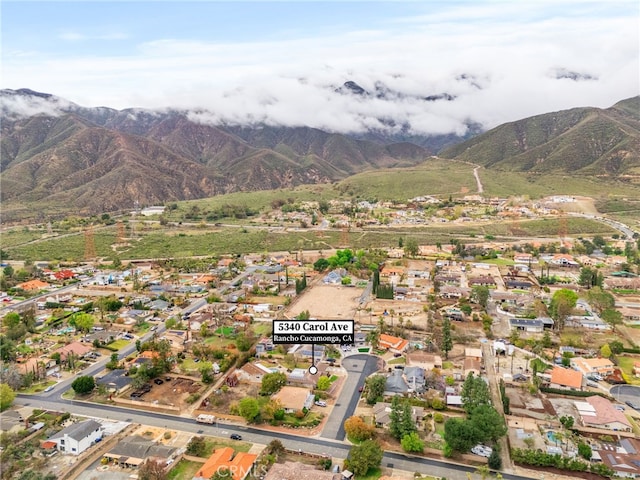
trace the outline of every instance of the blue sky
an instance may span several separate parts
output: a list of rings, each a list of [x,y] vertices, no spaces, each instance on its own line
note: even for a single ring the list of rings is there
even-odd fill
[[[54,94],[84,106],[163,108],[174,107],[208,111],[198,115],[202,121],[255,121],[353,131],[375,126],[379,117],[410,123],[417,132],[427,133],[460,132],[469,117],[489,127],[518,118],[576,106],[608,107],[619,100],[639,94],[639,1],[462,1],[328,2],[284,1],[236,2],[109,1],[39,2],[6,0],[2,2],[2,88],[28,88]],[[335,94],[335,88],[352,79],[371,92],[377,83],[407,95],[386,102],[373,97],[366,101]],[[423,105],[414,98],[448,92],[457,100]],[[566,71],[582,74],[581,81],[558,78]]]

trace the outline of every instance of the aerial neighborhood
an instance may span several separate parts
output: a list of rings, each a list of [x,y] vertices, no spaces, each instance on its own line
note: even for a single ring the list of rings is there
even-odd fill
[[[471,196],[449,206],[430,197],[412,199],[405,204],[358,204],[358,213],[341,215],[342,206],[306,203],[299,210],[275,209],[265,221],[321,238],[324,229],[340,232],[342,247],[136,260],[23,261],[4,254],[2,278],[2,478],[17,478],[26,467],[44,478],[115,478],[264,479],[453,478],[494,475],[533,479],[542,469],[563,478],[640,477],[640,312],[637,239],[616,228],[601,234],[569,235],[565,230],[568,215],[558,211],[559,198],[516,206],[505,199],[486,200]],[[392,227],[434,223],[489,223],[494,215],[524,217],[556,216],[559,234],[526,238],[469,237],[423,244],[409,233],[395,234]],[[354,330],[350,343],[274,343],[273,326],[278,319],[292,322],[353,320]],[[351,248],[349,222],[389,229],[397,245],[380,248]],[[85,250],[91,252],[91,236],[84,234]],[[164,214],[158,206],[148,218]]]

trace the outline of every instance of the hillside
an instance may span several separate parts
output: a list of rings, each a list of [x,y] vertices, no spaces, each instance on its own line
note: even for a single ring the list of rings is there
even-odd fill
[[[588,108],[578,108],[531,117],[499,126],[474,138],[449,148],[440,153],[440,157],[476,163],[491,169],[537,173],[567,172],[576,175],[636,176],[640,174],[640,96],[621,101],[608,109]]]
[[[228,192],[262,190],[336,181],[366,170],[419,164],[431,153],[424,148],[410,143],[384,144],[355,139],[306,127],[290,128],[262,126],[252,127],[213,126],[195,122],[184,112],[153,112],[133,109],[120,111],[107,108],[84,108],[50,95],[24,90],[3,90],[0,95],[3,115],[1,149],[3,221],[15,220],[34,210],[43,216],[66,212],[90,214],[132,209],[135,204],[144,205],[201,198]]]

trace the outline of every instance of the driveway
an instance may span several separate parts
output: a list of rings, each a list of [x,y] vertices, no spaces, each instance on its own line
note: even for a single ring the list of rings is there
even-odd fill
[[[322,432],[321,437],[337,440],[343,440],[345,436],[344,421],[354,414],[360,395],[358,391],[358,387],[364,384],[367,377],[372,374],[378,371],[381,360],[379,357],[363,354],[357,354],[348,356],[342,360],[342,366],[347,370],[348,376],[345,381],[339,396],[326,423]]]

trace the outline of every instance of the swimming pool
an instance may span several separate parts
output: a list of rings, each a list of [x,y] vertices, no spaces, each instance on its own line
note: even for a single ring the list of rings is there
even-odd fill
[[[556,436],[554,431],[549,430],[549,431],[546,432],[546,436],[549,441],[557,444],[558,443],[558,439]]]

